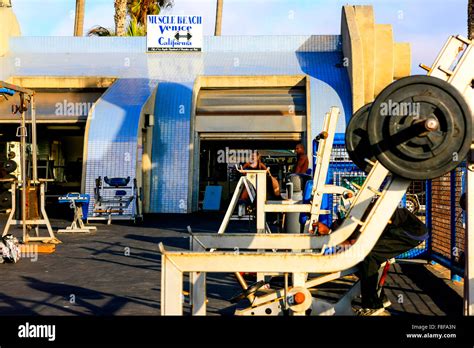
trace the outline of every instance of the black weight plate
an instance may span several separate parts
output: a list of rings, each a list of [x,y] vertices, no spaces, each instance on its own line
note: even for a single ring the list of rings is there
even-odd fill
[[[4,191],[0,193],[0,209],[10,209],[12,201],[11,192],[7,191]]]
[[[8,161],[3,162],[2,166],[7,173],[11,173],[17,169],[17,163],[15,161],[11,160],[6,160]]]
[[[372,161],[375,161],[375,157],[371,148],[367,132],[367,125],[368,117],[372,104],[370,103],[361,108],[352,116],[346,129],[345,140],[346,149],[350,158],[356,166],[367,173],[369,172],[371,168],[370,164],[365,161],[366,158]]]
[[[11,182],[0,182],[0,190],[9,190],[11,187]],[[1,179],[13,179],[17,178],[15,176],[11,174],[8,174]]]
[[[420,75],[402,78],[385,88],[375,100],[369,113],[367,130],[370,143],[377,159],[391,172],[404,178],[414,180],[432,179],[443,175],[458,166],[468,153],[471,142],[472,114],[468,105],[461,93],[453,86],[441,79],[429,76]],[[427,131],[421,123],[429,118],[436,121],[439,125],[438,129],[431,132]]]

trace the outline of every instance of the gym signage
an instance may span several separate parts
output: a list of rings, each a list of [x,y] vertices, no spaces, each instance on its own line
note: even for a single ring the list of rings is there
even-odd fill
[[[147,15],[147,52],[166,51],[201,51],[203,38],[202,20],[202,16],[163,15]]]

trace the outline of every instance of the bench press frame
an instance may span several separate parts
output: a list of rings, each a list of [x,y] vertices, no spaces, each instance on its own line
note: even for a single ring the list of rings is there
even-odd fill
[[[205,314],[206,310],[205,279],[205,274],[209,272],[223,273],[240,272],[287,273],[292,275],[293,287],[305,287],[308,273],[327,274],[327,281],[332,280],[331,274],[339,274],[354,267],[366,257],[377,241],[409,186],[411,181],[396,177],[390,177],[383,190],[379,193],[378,188],[390,173],[378,162],[376,162],[363,186],[356,196],[346,219],[338,230],[327,236],[315,236],[287,235],[281,238],[276,234],[260,236],[252,235],[262,240],[256,246],[268,249],[275,246],[282,241],[289,241],[293,238],[311,246],[325,245],[329,247],[334,246],[347,239],[356,229],[360,227],[361,235],[353,246],[339,253],[328,255],[306,252],[224,252],[218,251],[211,253],[203,251],[182,252],[165,250],[164,246],[160,243],[160,250],[162,254],[162,270],[161,309],[162,315],[183,315],[182,303],[183,273],[191,273],[193,314]],[[374,196],[379,197],[372,205],[365,221],[362,220],[366,210],[373,201]],[[272,243],[266,244],[265,237],[271,238]],[[304,315],[304,312],[294,312],[293,315]]]

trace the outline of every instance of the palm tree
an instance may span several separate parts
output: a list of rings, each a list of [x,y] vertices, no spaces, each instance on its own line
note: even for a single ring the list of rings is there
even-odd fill
[[[147,19],[147,15],[158,15],[162,9],[168,8],[173,6],[174,0],[127,0],[127,5],[128,13],[130,17],[130,22],[135,21],[134,25],[140,30],[146,32]]]
[[[163,9],[173,6],[174,0],[114,0],[115,12],[114,18],[115,22],[115,30],[110,29],[99,26],[95,26],[88,31],[88,36],[146,36],[146,31],[147,15],[158,15],[162,9]]]
[[[114,0],[115,16],[114,14],[115,28],[115,32],[117,36],[125,36],[126,32],[125,28],[126,24],[127,8],[127,0]]]
[[[222,21],[223,1],[224,0],[217,0],[216,11],[215,31],[215,36],[221,36]]]
[[[137,20],[135,18],[131,18],[133,19],[130,19],[127,29],[127,36],[146,36],[146,30],[145,26],[138,24]]]
[[[474,0],[469,0],[468,5],[468,35],[470,39],[474,39]]]
[[[82,36],[83,34],[84,21],[85,5],[85,0],[76,0],[75,18],[74,31],[74,36]]]

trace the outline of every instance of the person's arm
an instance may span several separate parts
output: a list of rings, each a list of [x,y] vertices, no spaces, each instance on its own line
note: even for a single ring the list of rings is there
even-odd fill
[[[309,165],[308,155],[304,155],[303,168],[302,167],[303,173],[306,173],[308,169]]]
[[[299,158],[294,172],[296,173],[300,173],[305,174],[308,168],[308,158],[305,154],[304,156],[300,156],[300,158]]]

